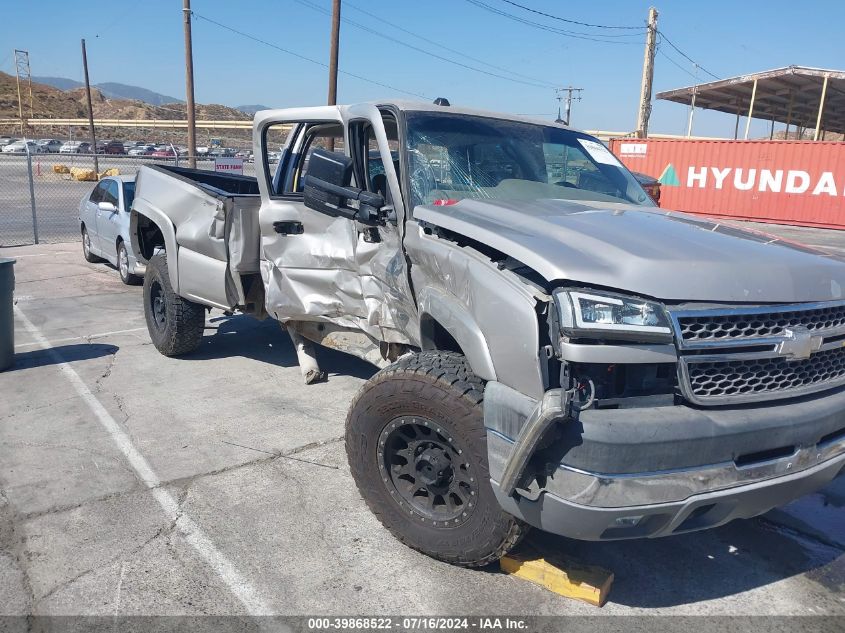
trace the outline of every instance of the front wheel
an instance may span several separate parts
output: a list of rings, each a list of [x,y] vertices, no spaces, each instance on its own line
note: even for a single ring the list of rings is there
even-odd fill
[[[205,320],[205,309],[203,305],[185,299],[176,294],[171,285],[167,265],[166,252],[159,252],[150,259],[144,278],[144,311],[150,337],[155,347],[165,356],[179,356],[195,350],[201,343]]]
[[[494,495],[489,479],[486,437],[482,416],[483,382],[474,375],[462,355],[450,352],[423,352],[402,359],[381,371],[364,385],[352,403],[346,422],[346,449],[352,474],[360,492],[373,513],[394,536],[407,545],[437,559],[461,566],[478,567],[493,563],[515,546],[528,529],[526,525],[502,510]]]

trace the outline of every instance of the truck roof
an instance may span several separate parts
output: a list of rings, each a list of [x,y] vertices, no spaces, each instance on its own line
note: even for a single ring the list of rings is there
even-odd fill
[[[460,114],[521,121],[536,124],[558,127],[565,129],[575,129],[563,124],[556,123],[552,120],[501,112],[470,108],[455,105],[443,106],[430,102],[411,100],[379,100],[370,102],[377,106],[394,106],[400,110],[407,111],[442,112],[450,112],[454,114]]]
[[[365,102],[365,105],[372,105],[377,107],[392,106],[402,111],[434,112],[476,116],[517,121],[578,131],[579,130],[551,120],[528,116],[470,108],[453,105],[445,106],[437,105],[432,102],[409,100],[377,100]],[[326,112],[325,108],[347,108],[357,104],[345,104],[337,106],[315,106],[304,108],[289,108],[262,110],[255,113],[255,121],[264,120],[275,115],[281,115],[286,111],[293,110],[299,112],[314,110]]]

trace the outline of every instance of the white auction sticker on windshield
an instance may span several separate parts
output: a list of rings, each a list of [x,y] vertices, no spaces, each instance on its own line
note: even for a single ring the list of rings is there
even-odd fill
[[[595,161],[599,163],[617,166],[620,166],[619,162],[609,149],[599,142],[579,138],[578,141]]]

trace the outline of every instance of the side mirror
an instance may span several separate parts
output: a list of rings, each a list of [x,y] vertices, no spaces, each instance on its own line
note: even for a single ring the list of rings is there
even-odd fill
[[[344,155],[319,149],[313,151],[309,159],[309,165],[304,180],[304,203],[307,207],[334,217],[342,217],[372,226],[383,224],[382,209],[385,205],[385,199],[380,195],[349,186],[352,175],[352,159]],[[357,208],[347,206],[348,201],[355,201],[359,203]]]
[[[113,203],[109,202],[102,201],[98,203],[98,209],[104,212],[115,213],[118,209]]]

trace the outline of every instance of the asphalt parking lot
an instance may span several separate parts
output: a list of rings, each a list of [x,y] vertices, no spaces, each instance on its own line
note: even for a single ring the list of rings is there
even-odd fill
[[[0,613],[7,615],[186,615],[313,614],[714,615],[845,615],[845,477],[818,494],[758,519],[733,523],[712,531],[649,541],[582,543],[535,532],[519,547],[543,553],[565,553],[578,561],[612,570],[616,578],[607,604],[601,611],[490,569],[468,571],[437,562],[402,546],[381,527],[360,498],[348,471],[342,439],[346,408],[356,390],[374,371],[368,364],[329,350],[318,350],[328,382],[304,386],[290,341],[277,323],[212,312],[200,351],[180,360],[162,357],[150,343],[144,322],[140,288],[124,286],[111,266],[85,263],[78,242],[0,249],[0,256],[16,257],[16,366],[0,375]],[[845,235],[788,229],[803,238],[845,253]]]

